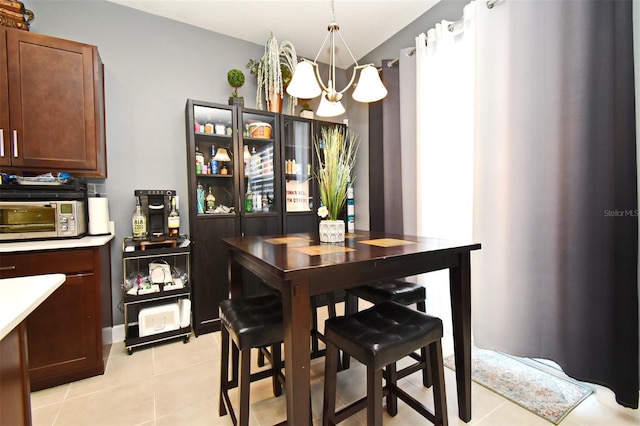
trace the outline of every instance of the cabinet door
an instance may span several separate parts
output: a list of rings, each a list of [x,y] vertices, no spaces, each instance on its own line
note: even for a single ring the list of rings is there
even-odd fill
[[[191,254],[192,311],[194,333],[198,335],[219,330],[219,303],[229,297],[228,274],[228,250],[222,243],[223,238],[236,236],[238,232],[235,219],[226,217],[212,217],[196,221],[196,226],[191,228],[192,235],[196,240],[193,244]]]
[[[318,204],[317,185],[314,175],[317,162],[312,137],[312,121],[291,116],[283,116],[282,133],[282,163],[285,202],[284,207],[284,233],[307,232],[317,232],[318,222],[316,210]]]
[[[10,141],[11,137],[9,123],[9,104],[8,91],[7,68],[7,55],[0,52],[0,166],[6,166],[11,164],[11,156]],[[6,46],[6,31],[0,30],[0,46]]]
[[[103,310],[110,309],[109,246],[97,248],[46,251],[31,253],[9,254],[0,256],[0,278],[56,273],[64,273],[67,277],[65,282],[26,318],[28,339],[29,371],[32,391],[38,390],[104,373],[104,363],[102,343],[102,327],[111,326],[110,318],[105,322],[101,315]],[[101,288],[109,289],[109,295],[101,295]]]
[[[190,118],[188,127],[190,143],[188,149],[190,184],[189,192],[190,197],[189,208],[194,210],[198,215],[235,216],[238,208],[237,185],[237,172],[234,162],[236,158],[235,136],[234,127],[237,127],[235,109],[230,106],[192,103],[188,108]],[[213,205],[209,204],[207,197],[210,193],[214,196]]]
[[[241,221],[242,233],[246,236],[281,234],[282,230],[282,191],[280,185],[281,180],[279,135],[280,131],[279,115],[269,112],[253,110],[242,110],[241,118],[242,132],[242,140],[241,144],[243,153],[242,163],[243,177],[241,181],[241,190],[243,195],[244,205]]]
[[[12,166],[27,170],[65,170],[75,174],[106,178],[103,120],[102,69],[97,49],[93,46],[17,30],[6,30],[9,95],[9,114],[12,143]]]
[[[196,335],[220,330],[218,304],[228,297],[227,259],[227,250],[222,244],[222,238],[240,235],[240,226],[239,173],[237,144],[238,117],[236,108],[232,106],[192,100],[188,100],[186,107],[188,194],[190,238],[192,242],[191,257],[192,308],[193,322],[193,329]],[[206,198],[210,188],[215,200],[213,209],[206,207]]]
[[[63,368],[66,372],[91,368],[101,359],[97,351],[98,346],[96,329],[100,320],[95,313],[100,311],[96,305],[95,290],[96,281],[93,274],[74,274],[67,276],[65,283],[60,287],[44,302],[29,315],[27,319],[29,366],[32,390],[44,388],[51,372]]]

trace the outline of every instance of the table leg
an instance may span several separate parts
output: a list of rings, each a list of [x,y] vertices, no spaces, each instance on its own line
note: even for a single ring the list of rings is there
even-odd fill
[[[287,402],[287,424],[292,425],[312,425],[310,401],[310,370],[311,306],[310,298],[307,286],[299,283],[292,283],[283,287],[290,291],[283,291],[283,311],[284,333],[286,398]]]
[[[467,422],[471,421],[471,303],[470,280],[470,252],[460,254],[460,262],[458,268],[450,268],[450,287],[452,311],[456,377],[459,415],[460,420]]]
[[[233,253],[229,256],[228,269],[229,291],[231,298],[239,297],[243,296],[243,285],[242,281],[243,271],[243,267],[234,260]]]

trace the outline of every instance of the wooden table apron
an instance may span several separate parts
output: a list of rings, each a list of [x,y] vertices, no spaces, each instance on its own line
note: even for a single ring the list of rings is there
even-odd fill
[[[283,302],[286,390],[288,423],[294,425],[311,424],[310,413],[310,358],[309,345],[311,322],[311,296],[357,286],[368,282],[405,277],[443,269],[450,269],[450,284],[459,415],[460,419],[466,422],[471,420],[471,311],[470,288],[470,251],[481,248],[479,244],[452,246],[446,248],[342,263],[318,263],[307,268],[286,270],[246,251],[241,242],[242,238],[224,239],[230,250],[229,265],[230,294],[232,298],[242,296],[243,289],[242,280],[243,269],[247,269],[283,294]],[[371,233],[377,237],[415,239],[416,237]],[[265,237],[248,238],[257,244],[268,244]],[[294,234],[298,236],[305,235],[313,240],[313,234]]]

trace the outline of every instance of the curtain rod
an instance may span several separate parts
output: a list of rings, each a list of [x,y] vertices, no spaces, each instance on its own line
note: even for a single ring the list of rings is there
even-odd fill
[[[463,19],[460,19],[452,23],[447,26],[448,31],[452,32],[456,30],[459,25],[463,22]],[[485,4],[488,9],[492,9],[499,0],[487,0]],[[386,66],[390,67],[394,66],[399,60],[399,57],[388,62]],[[410,49],[412,50],[407,51],[406,56],[412,56],[415,52],[415,48]]]

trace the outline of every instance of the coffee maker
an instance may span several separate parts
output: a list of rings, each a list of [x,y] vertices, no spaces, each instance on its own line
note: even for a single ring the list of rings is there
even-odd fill
[[[147,229],[149,241],[161,241],[169,238],[168,221],[168,217],[171,210],[171,199],[177,193],[173,190],[135,190],[134,195],[139,198],[142,212],[147,218]]]

